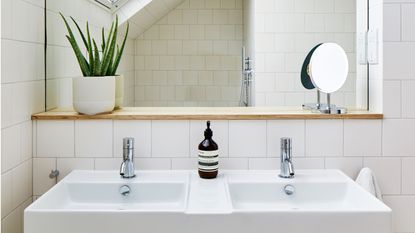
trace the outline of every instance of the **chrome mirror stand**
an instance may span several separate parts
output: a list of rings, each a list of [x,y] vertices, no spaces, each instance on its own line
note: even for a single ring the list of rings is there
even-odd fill
[[[333,115],[338,114],[346,114],[347,112],[347,108],[341,107],[339,107],[333,104],[331,104],[331,95],[330,93],[326,93],[327,97],[327,103],[321,103],[321,93],[318,89],[317,92],[317,102],[315,103],[311,103],[303,104],[302,107],[305,110],[310,110],[314,113],[333,114]]]

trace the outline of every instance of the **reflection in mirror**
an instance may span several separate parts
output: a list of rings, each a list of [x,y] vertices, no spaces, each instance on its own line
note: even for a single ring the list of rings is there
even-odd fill
[[[346,83],[340,90],[333,94],[332,101],[343,106],[366,109],[367,105],[367,64],[365,60],[359,59],[366,50],[365,43],[359,43],[367,30],[367,6],[355,0],[287,0],[283,1],[275,0],[268,1],[256,0],[154,0],[150,1],[124,0],[118,1],[116,6],[105,7],[98,2],[108,4],[108,0],[47,0],[47,109],[72,107],[72,79],[82,75],[72,50],[65,37],[67,31],[57,12],[61,12],[66,16],[72,16],[83,26],[89,21],[91,33],[94,38],[100,38],[100,28],[110,25],[116,14],[120,19],[120,32],[124,32],[127,20],[130,24],[130,31],[122,60],[117,73],[124,75],[124,106],[210,106],[214,107],[229,106],[279,106],[301,108],[302,104],[316,100],[316,91],[304,88],[301,83],[300,74],[303,61],[309,51],[319,43],[334,42],[340,45],[346,52],[350,67]]]
[[[303,105],[303,109],[311,110],[317,112],[332,114],[343,114],[347,112],[347,109],[340,107],[335,106],[337,105],[331,103],[331,95],[342,88],[345,83],[346,82],[349,70],[349,62],[346,53],[342,47],[335,43],[322,43],[312,49],[306,58],[302,67],[301,76],[301,81],[304,87],[309,90],[316,89],[317,98],[315,103]],[[322,103],[321,98],[321,93],[326,94],[327,103]]]
[[[322,0],[309,1],[257,1],[256,11],[255,56],[256,69],[255,82],[256,106],[300,106],[305,103],[311,103],[316,102],[317,94],[316,90],[309,90],[303,87],[300,77],[301,70],[304,59],[312,48],[321,43],[334,42],[340,45],[346,52],[350,65],[347,80],[341,89],[332,95],[332,101],[342,106],[366,109],[367,89],[357,87],[367,84],[367,65],[364,60],[361,66],[356,58],[359,53],[364,53],[365,47],[357,44],[357,35],[364,35],[367,29],[367,13],[366,6],[360,5],[367,1],[346,0],[336,1],[326,1]],[[274,4],[268,5],[264,2],[271,2]],[[358,79],[364,82],[357,82]],[[357,90],[361,91],[358,95]]]
[[[347,79],[349,67],[348,59],[344,49],[335,43],[325,43],[318,47],[312,56],[309,66],[309,71],[311,79],[315,87],[320,91],[327,93],[333,93],[339,90],[343,86]]]

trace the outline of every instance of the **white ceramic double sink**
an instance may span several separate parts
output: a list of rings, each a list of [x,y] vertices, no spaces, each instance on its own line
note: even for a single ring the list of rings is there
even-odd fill
[[[334,233],[392,233],[391,211],[388,207],[368,193],[338,170],[299,170],[294,179],[282,179],[277,176],[278,171],[224,171],[215,180],[201,180],[196,173],[188,171],[159,171],[137,172],[137,177],[131,180],[121,179],[116,171],[74,171],[25,210],[25,233],[143,233],[206,233],[210,232],[221,233]],[[124,196],[120,193],[129,189],[129,194]]]

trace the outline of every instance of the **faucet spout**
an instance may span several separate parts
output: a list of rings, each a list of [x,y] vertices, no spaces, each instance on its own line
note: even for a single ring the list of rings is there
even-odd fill
[[[124,178],[131,178],[135,177],[134,170],[134,165],[132,161],[128,160],[124,161],[123,161],[120,168],[120,175]]]
[[[123,141],[123,161],[120,168],[120,174],[122,178],[130,179],[135,177],[134,158],[134,139],[132,138],[124,138]]]
[[[120,175],[123,176],[125,175],[126,165],[125,161],[123,161],[120,168]]]
[[[282,178],[293,178],[295,174],[292,159],[292,139],[290,138],[281,138],[281,162],[280,166],[281,170],[279,176]]]
[[[294,170],[294,168],[292,162],[288,160],[287,162],[286,160],[288,172],[291,177],[293,177],[295,175]]]

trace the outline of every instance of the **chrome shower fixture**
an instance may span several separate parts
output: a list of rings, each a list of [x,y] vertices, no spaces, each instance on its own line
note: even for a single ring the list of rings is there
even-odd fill
[[[252,67],[252,60],[251,58],[246,56],[246,54],[245,47],[242,47],[242,79],[241,88],[240,101],[239,105],[243,107],[247,107],[252,106],[252,83],[253,79],[254,71]]]

